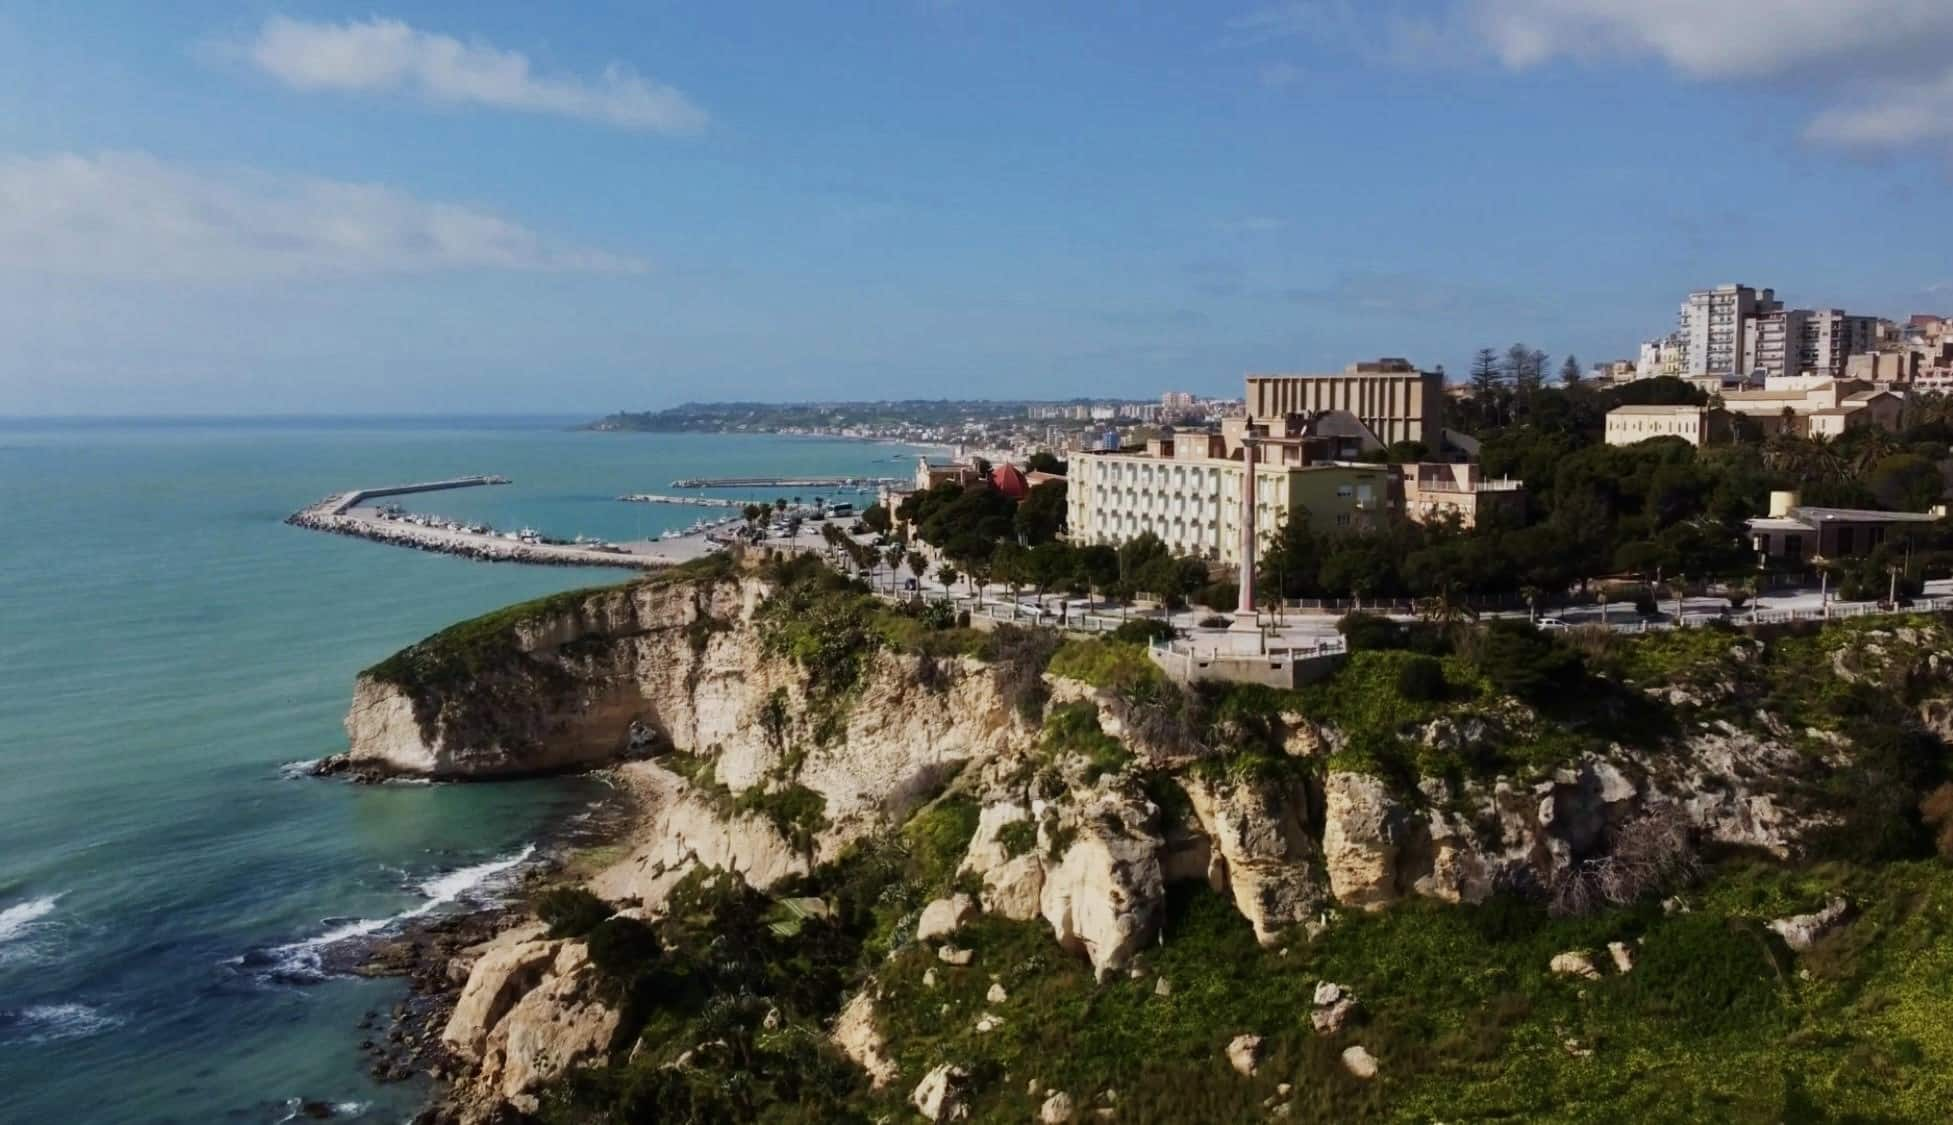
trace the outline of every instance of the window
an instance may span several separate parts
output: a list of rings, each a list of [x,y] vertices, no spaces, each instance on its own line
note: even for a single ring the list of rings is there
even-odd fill
[[[1349,513],[1341,513],[1336,516],[1336,526],[1340,528],[1345,528],[1351,526],[1352,519]]]
[[[1345,499],[1353,497],[1355,493],[1354,485],[1338,485],[1336,493],[1337,497]]]

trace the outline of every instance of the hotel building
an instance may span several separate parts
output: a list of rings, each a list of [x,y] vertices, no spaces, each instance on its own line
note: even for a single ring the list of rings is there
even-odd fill
[[[1415,441],[1435,450],[1442,441],[1443,374],[1436,372],[1422,372],[1404,359],[1390,358],[1353,364],[1340,374],[1250,374],[1246,379],[1246,412],[1257,423],[1278,423],[1291,414],[1311,415],[1334,410],[1352,413],[1386,446],[1403,441]]]

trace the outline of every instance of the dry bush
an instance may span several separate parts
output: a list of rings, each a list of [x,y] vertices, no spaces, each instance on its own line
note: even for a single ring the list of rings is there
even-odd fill
[[[1927,794],[1922,800],[1919,807],[1922,820],[1933,832],[1936,849],[1943,860],[1953,863],[1953,783],[1942,783]]]
[[[1572,866],[1558,876],[1550,889],[1549,910],[1558,916],[1584,916],[1606,907],[1628,905],[1648,895],[1692,882],[1700,873],[1700,860],[1694,848],[1692,826],[1678,806],[1664,805],[1646,810],[1613,831],[1608,852]]]

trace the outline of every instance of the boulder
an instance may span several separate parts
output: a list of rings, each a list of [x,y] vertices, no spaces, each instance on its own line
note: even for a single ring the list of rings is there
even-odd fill
[[[983,882],[982,908],[987,912],[1015,921],[1028,921],[1038,916],[1044,868],[1035,849],[1012,856],[1000,838],[1004,828],[1030,820],[1030,811],[1014,801],[1004,801],[985,807],[980,814],[977,829],[958,872],[978,875]]]
[[[1374,1078],[1378,1072],[1378,1063],[1374,1056],[1362,1045],[1354,1045],[1344,1050],[1341,1057],[1346,1070],[1355,1077],[1366,1080]]]
[[[1331,891],[1340,903],[1374,911],[1398,898],[1397,863],[1403,835],[1403,812],[1383,781],[1370,775],[1345,771],[1331,771],[1324,785],[1325,804],[1322,849]]]
[[[1039,1112],[1039,1119],[1042,1125],[1067,1125],[1074,1120],[1076,1110],[1073,1100],[1070,1095],[1062,1091],[1053,1093],[1044,1100]]]
[[[567,972],[550,979],[523,998],[496,1027],[488,1041],[481,1066],[480,1081],[496,1083],[504,1100],[527,1114],[538,1111],[538,1091],[573,1068],[603,1061],[622,1015],[591,994],[580,972]]]
[[[1130,958],[1156,935],[1164,903],[1164,883],[1158,856],[1162,840],[1156,830],[1157,811],[1135,787],[1117,787],[1078,794],[1078,799],[1055,810],[1056,830],[1071,837],[1058,858],[1047,862],[1041,894],[1041,911],[1062,948],[1087,956],[1101,981],[1125,967]],[[1040,850],[1054,851],[1053,823],[1040,825]]]
[[[1243,1076],[1252,1077],[1258,1069],[1262,1053],[1263,1037],[1250,1034],[1242,1034],[1230,1041],[1226,1048],[1226,1056],[1234,1069]]]
[[[1625,974],[1631,971],[1634,966],[1634,954],[1633,947],[1627,943],[1616,941],[1608,943],[1607,949],[1617,973]]]
[[[513,1007],[539,985],[555,961],[562,941],[539,940],[500,945],[494,944],[477,959],[451,1015],[441,1034],[442,1041],[455,1055],[469,1062],[481,1062],[490,1034]]]
[[[882,1088],[899,1076],[899,1066],[887,1055],[885,1042],[875,1023],[873,997],[868,990],[855,993],[843,1007],[836,1021],[831,1037],[837,1048],[866,1072],[874,1089]]]
[[[961,967],[970,965],[974,958],[974,951],[969,949],[956,947],[946,944],[939,948],[938,955],[939,960],[948,965]]]
[[[917,925],[916,935],[917,941],[935,941],[953,934],[977,914],[977,904],[969,894],[958,893],[947,897],[934,900],[924,907]]]
[[[999,982],[992,982],[986,994],[986,1002],[994,1004],[1000,1004],[1007,1001],[1008,995],[1004,987]]]
[[[928,1072],[912,1093],[910,1101],[924,1118],[932,1122],[960,1121],[968,1119],[970,1111],[966,1098],[966,1090],[969,1078],[968,1072],[962,1067],[946,1063],[937,1066]]]
[[[1834,897],[1825,907],[1816,912],[1777,919],[1767,923],[1768,928],[1780,935],[1792,951],[1803,952],[1844,921],[1849,911],[1849,903],[1844,897]]]
[[[1305,921],[1318,911],[1327,895],[1317,867],[1317,851],[1303,823],[1307,801],[1292,786],[1271,782],[1229,781],[1215,783],[1188,776],[1182,782],[1202,828],[1210,838],[1235,906],[1251,924],[1261,945],[1276,945],[1283,930]]]
[[[1356,1001],[1353,993],[1342,986],[1328,981],[1319,982],[1314,992],[1311,1022],[1314,1029],[1319,1034],[1332,1035],[1342,1030],[1356,1010]]]
[[[1598,979],[1600,973],[1587,953],[1576,951],[1569,951],[1554,955],[1549,965],[1550,971],[1557,975],[1571,976],[1586,979]]]

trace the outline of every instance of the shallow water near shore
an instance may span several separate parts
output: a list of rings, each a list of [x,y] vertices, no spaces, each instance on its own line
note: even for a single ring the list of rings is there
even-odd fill
[[[420,1105],[424,1088],[372,1081],[358,1047],[362,1014],[387,1009],[405,993],[400,982],[337,976],[332,951],[412,920],[494,899],[556,828],[606,794],[600,782],[573,777],[488,785],[356,785],[303,777],[293,765],[343,749],[340,721],[357,670],[452,621],[554,590],[623,580],[617,571],[487,565],[284,527],[284,515],[337,489],[478,473],[504,473],[514,486],[408,498],[410,509],[563,535],[635,539],[717,512],[617,503],[619,492],[664,490],[676,476],[905,474],[909,450],[816,438],[568,433],[569,419],[393,421],[0,422],[0,1122],[272,1122],[291,1118],[294,1098],[335,1104],[339,1120],[401,1121]]]

